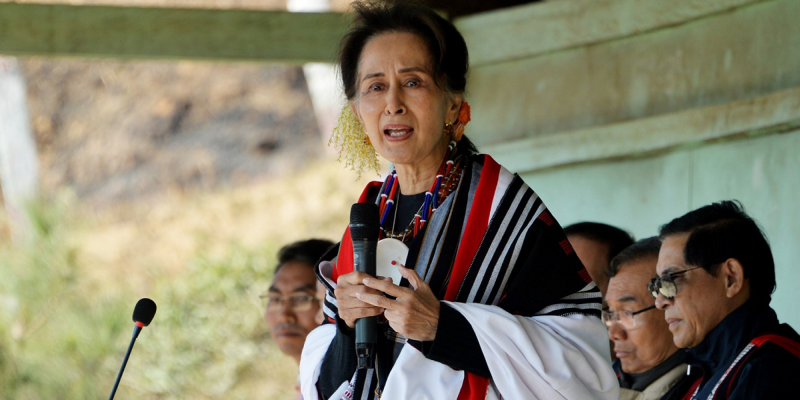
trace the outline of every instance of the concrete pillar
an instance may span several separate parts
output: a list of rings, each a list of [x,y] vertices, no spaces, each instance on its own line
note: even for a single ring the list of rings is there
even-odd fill
[[[17,243],[25,241],[29,237],[30,225],[25,209],[26,203],[36,196],[38,189],[38,156],[29,121],[26,98],[26,86],[17,61],[14,57],[0,57],[0,182],[5,202],[5,208],[10,220],[13,238]]]
[[[334,64],[326,63],[306,63],[303,68],[321,136],[326,145],[335,125],[342,107],[345,102],[343,91],[339,84],[338,74]],[[331,7],[329,0],[287,0],[287,9],[292,12],[329,12]]]

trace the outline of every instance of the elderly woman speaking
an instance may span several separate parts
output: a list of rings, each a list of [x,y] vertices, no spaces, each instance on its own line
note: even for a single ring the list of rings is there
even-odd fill
[[[469,55],[463,38],[452,24],[426,8],[406,4],[356,3],[354,25],[342,41],[340,56],[341,78],[348,101],[331,140],[343,149],[347,162],[359,171],[365,165],[377,168],[376,153],[392,162],[395,170],[382,182],[369,183],[358,202],[374,202],[380,210],[380,238],[406,243],[408,254],[397,266],[402,279],[377,278],[353,270],[353,242],[347,230],[336,253],[318,267],[318,276],[327,288],[325,308],[327,322],[308,335],[301,361],[301,388],[305,399],[595,399],[610,399],[618,397],[618,386],[610,364],[605,328],[599,318],[601,296],[558,224],[538,196],[518,176],[507,171],[488,155],[480,155],[463,133],[471,113],[464,96]],[[354,329],[356,319],[378,315],[378,340],[373,369],[358,369]]]

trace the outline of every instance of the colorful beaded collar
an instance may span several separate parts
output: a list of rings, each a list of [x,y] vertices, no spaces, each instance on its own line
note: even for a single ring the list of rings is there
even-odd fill
[[[448,150],[431,187],[425,194],[425,200],[413,219],[403,231],[395,232],[392,227],[386,227],[389,216],[397,201],[398,191],[398,181],[395,169],[384,181],[379,192],[380,196],[375,200],[379,208],[381,218],[380,223],[380,239],[393,238],[406,242],[414,238],[422,229],[435,212],[438,207],[457,186],[460,180],[464,157],[456,157],[456,142],[452,140],[448,146]]]

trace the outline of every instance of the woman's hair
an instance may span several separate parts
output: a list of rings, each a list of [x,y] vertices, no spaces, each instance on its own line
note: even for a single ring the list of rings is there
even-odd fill
[[[357,94],[358,82],[358,69],[361,53],[367,42],[374,37],[384,33],[405,32],[414,34],[422,38],[428,47],[433,75],[437,85],[445,90],[459,94],[465,90],[468,67],[468,52],[464,39],[454,26],[435,12],[423,6],[400,1],[380,2],[367,2],[357,1],[352,4],[355,15],[349,32],[345,35],[340,44],[339,61],[344,92],[348,100],[353,100]]]
[[[340,44],[339,59],[343,89],[348,100],[354,100],[358,92],[359,62],[363,49],[369,40],[381,34],[398,32],[411,33],[420,37],[426,43],[430,57],[433,76],[437,85],[444,90],[453,93],[464,93],[469,65],[467,47],[463,38],[454,25],[433,11],[423,6],[404,1],[397,0],[385,2],[356,1],[352,5],[355,15],[349,31],[343,38]],[[458,149],[467,154],[474,154],[478,152],[477,148],[466,136],[462,136]]]

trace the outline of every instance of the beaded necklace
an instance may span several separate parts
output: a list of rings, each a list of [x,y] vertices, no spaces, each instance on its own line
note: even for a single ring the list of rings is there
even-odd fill
[[[461,176],[463,156],[456,158],[456,142],[451,141],[443,161],[431,187],[425,194],[425,199],[421,207],[407,227],[401,232],[395,232],[393,226],[391,231],[386,226],[389,214],[399,200],[397,172],[393,170],[383,183],[379,192],[381,194],[376,200],[381,217],[380,224],[380,239],[387,238],[394,238],[405,242],[413,239],[431,217],[438,207],[457,186]]]

